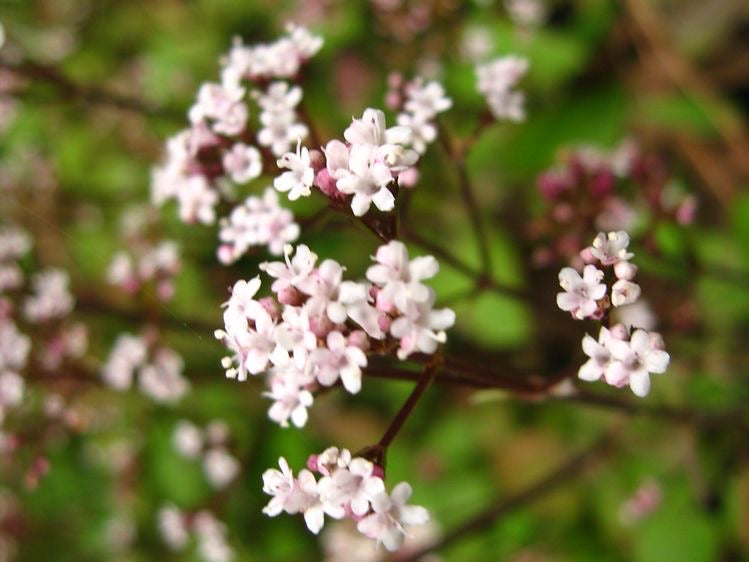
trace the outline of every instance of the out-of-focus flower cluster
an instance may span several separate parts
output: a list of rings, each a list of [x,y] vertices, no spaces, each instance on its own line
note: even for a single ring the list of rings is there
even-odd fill
[[[358,531],[390,551],[399,549],[407,534],[406,529],[409,525],[422,525],[430,519],[426,508],[406,504],[412,493],[410,485],[405,482],[398,483],[390,493],[386,491],[381,468],[366,459],[352,456],[348,450],[330,447],[318,455],[313,455],[308,459],[307,468],[300,470],[296,478],[283,456],[278,460],[281,470],[269,469],[263,474],[264,492],[273,496],[263,511],[271,517],[284,512],[291,514],[302,513],[309,530],[316,534],[323,528],[325,515],[335,519],[349,518],[356,521]]]
[[[492,114],[497,119],[518,122],[525,120],[525,112],[524,108],[525,98],[524,94],[513,89],[528,69],[528,59],[514,55],[508,55],[476,66],[477,84],[478,91],[484,96]]]
[[[533,261],[540,266],[561,261],[580,267],[579,253],[591,231],[631,230],[635,225],[635,219],[642,216],[673,220],[681,225],[693,222],[697,203],[693,196],[684,194],[680,187],[669,177],[662,163],[656,158],[645,154],[631,141],[625,141],[608,153],[592,147],[582,147],[565,154],[561,165],[545,172],[537,178],[537,187],[548,204],[544,214],[530,225],[530,236],[545,242],[534,254]]]
[[[154,245],[145,243],[134,245],[131,252],[121,251],[114,255],[107,272],[107,278],[110,283],[117,285],[130,294],[136,293],[145,285],[149,283],[155,284],[157,296],[164,301],[171,299],[174,293],[173,277],[181,271],[181,265],[178,247],[174,241],[163,241]]]
[[[239,472],[240,465],[237,459],[226,448],[229,432],[227,425],[220,421],[210,422],[203,430],[188,420],[180,420],[175,427],[172,440],[175,450],[186,459],[201,461],[204,473],[209,482],[214,488],[222,489],[232,482]]]
[[[274,43],[245,46],[238,39],[222,60],[221,83],[203,83],[188,114],[191,125],[168,140],[165,162],[153,172],[152,199],[158,206],[171,199],[177,200],[181,219],[187,222],[214,223],[216,219],[216,207],[222,198],[231,199],[231,184],[245,184],[259,177],[263,171],[263,151],[277,157],[309,134],[307,126],[298,121],[296,107],[302,99],[302,89],[285,81],[295,78],[303,64],[321,48],[322,40],[301,27],[290,26],[286,35]],[[225,244],[220,254],[222,262],[228,263],[237,259],[238,249],[256,245],[267,245],[278,254],[278,245],[295,240],[298,232],[289,212],[282,213],[275,202],[267,196],[261,201],[251,197],[237,211],[224,220],[221,238]],[[255,100],[259,109],[259,127],[256,133],[250,118],[246,82],[254,84],[250,97]]]
[[[260,268],[274,280],[271,287],[275,297],[255,298],[261,284],[259,278],[235,283],[224,313],[225,329],[215,332],[233,354],[223,359],[227,377],[241,379],[267,371],[270,390],[265,394],[274,401],[269,412],[270,418],[286,427],[289,419],[299,428],[307,422],[307,408],[313,404],[313,392],[321,386],[330,386],[340,381],[347,392],[356,393],[361,389],[362,368],[367,365],[366,351],[375,346],[386,349],[388,335],[398,346],[397,355],[401,360],[416,352],[432,354],[446,338],[445,330],[454,324],[455,314],[449,309],[434,310],[435,292],[422,282],[438,273],[438,263],[430,256],[410,259],[406,247],[398,241],[392,241],[378,249],[374,258],[376,263],[367,270],[367,282],[343,281],[343,266],[331,258],[317,264],[317,256],[305,245],[298,246],[292,256],[292,248],[287,248],[284,262],[263,263]]]
[[[581,259],[586,263],[582,277],[574,268],[566,267],[559,272],[560,287],[565,291],[557,294],[557,305],[578,320],[589,318],[597,320],[607,319],[612,307],[635,304],[641,293],[641,288],[633,281],[638,268],[629,261],[634,255],[628,251],[629,237],[625,231],[598,233],[592,245],[581,252]],[[606,383],[618,387],[628,385],[637,396],[646,396],[650,388],[650,373],[665,373],[670,359],[660,334],[635,327],[618,324],[609,329],[602,325],[597,341],[587,334],[582,340],[582,349],[589,359],[580,369],[578,375],[580,379],[588,381],[603,379]]]
[[[152,332],[142,336],[136,336],[129,334],[119,334],[111,351],[101,370],[102,379],[109,386],[118,391],[125,391],[134,386],[136,378],[139,391],[157,402],[174,403],[180,400],[189,389],[189,382],[182,376],[183,360],[176,352],[168,348],[157,345],[157,337]]]
[[[0,232],[0,423],[8,409],[21,403],[26,385],[22,374],[32,363],[36,368],[51,371],[61,366],[63,362],[76,360],[85,353],[88,343],[87,331],[82,324],[71,322],[68,318],[75,304],[75,300],[69,289],[69,280],[66,272],[59,269],[45,269],[33,275],[28,286],[22,263],[32,246],[32,239],[22,230],[12,227],[1,227]],[[32,339],[25,331],[34,336],[33,346]]]
[[[234,559],[234,552],[226,540],[227,531],[225,525],[214,516],[210,511],[202,510],[192,514],[185,513],[176,506],[169,504],[162,507],[158,513],[158,528],[163,540],[172,551],[179,552],[185,552],[194,538],[196,555],[204,562],[229,562]]]

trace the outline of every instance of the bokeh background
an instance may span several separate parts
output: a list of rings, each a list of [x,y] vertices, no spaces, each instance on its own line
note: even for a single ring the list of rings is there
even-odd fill
[[[477,287],[474,279],[445,262],[433,284],[442,303],[455,308],[459,320],[449,336],[448,352],[511,371],[550,374],[580,363],[579,341],[585,329],[555,307],[556,275],[562,261],[534,259],[549,242],[534,227],[550,208],[536,188],[537,178],[583,144],[610,151],[629,138],[659,162],[675,192],[696,202],[695,218],[684,225],[641,207],[633,234],[640,279],[673,359],[668,374],[654,377],[651,395],[637,402],[627,389],[592,388],[604,399],[556,398],[527,400],[511,393],[438,385],[430,389],[388,454],[388,483],[412,482],[415,502],[428,508],[442,531],[451,529],[496,500],[525,489],[608,430],[613,437],[596,460],[533,501],[521,502],[485,527],[462,537],[437,553],[445,561],[627,560],[678,561],[742,560],[749,556],[749,456],[746,411],[749,368],[749,134],[749,8],[744,0],[547,1],[539,21],[525,21],[499,1],[185,0],[1,0],[0,15],[6,41],[0,52],[0,220],[31,232],[36,246],[25,267],[60,266],[71,274],[77,317],[89,327],[89,349],[83,361],[92,376],[58,373],[33,378],[24,406],[4,423],[29,443],[0,458],[0,533],[10,561],[198,560],[196,552],[171,553],[159,535],[155,513],[169,501],[188,511],[208,507],[225,523],[236,560],[302,561],[324,559],[320,541],[306,531],[302,518],[262,516],[261,474],[282,455],[299,468],[309,455],[335,443],[356,450],[376,441],[412,387],[410,382],[366,378],[360,396],[331,392],[318,398],[305,430],[282,429],[268,420],[260,381],[226,382],[219,361],[224,352],[211,333],[221,325],[220,306],[234,280],[255,276],[262,251],[226,268],[216,262],[216,229],[179,223],[174,207],[148,210],[150,170],[160,160],[165,139],[187,125],[186,113],[201,82],[217,79],[218,60],[236,34],[249,43],[276,39],[287,20],[307,25],[326,39],[323,49],[304,70],[304,106],[323,139],[335,138],[365,107],[382,107],[390,71],[439,77],[455,104],[442,123],[457,138],[471,134],[485,103],[475,89],[474,57],[516,53],[529,57],[531,68],[519,87],[527,94],[527,121],[488,126],[471,150],[467,165],[490,232],[494,279],[526,294],[522,299]],[[183,356],[193,391],[175,407],[158,406],[136,392],[116,393],[100,384],[95,374],[119,332],[137,332],[146,320],[159,323],[167,343]],[[423,157],[421,180],[409,199],[408,229],[478,269],[480,256],[457,187],[456,172],[437,144]],[[131,213],[151,217],[151,235],[178,241],[183,261],[172,303],[132,298],[105,281],[112,255],[124,246],[122,218]],[[220,418],[230,427],[230,449],[242,464],[240,477],[223,493],[212,491],[198,465],[179,457],[171,443],[176,422],[184,417],[201,424]],[[302,242],[346,265],[350,276],[361,277],[378,242],[365,230],[334,216],[302,233]],[[62,395],[79,418],[73,428],[47,424],[40,406],[49,392]],[[641,516],[626,518],[622,508],[645,483],[660,499]],[[24,477],[39,454],[49,460],[50,470],[35,483]],[[315,197],[291,206],[299,216],[311,216],[325,204]]]

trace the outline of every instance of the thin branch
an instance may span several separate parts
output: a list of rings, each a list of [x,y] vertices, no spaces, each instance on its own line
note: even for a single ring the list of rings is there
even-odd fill
[[[383,435],[376,445],[364,449],[359,455],[372,458],[374,463],[384,468],[385,466],[385,456],[388,448],[395,438],[411,414],[414,408],[427,388],[432,382],[438,369],[440,358],[435,355],[430,363],[425,366],[423,372],[420,374],[416,385],[391,422]]]
[[[528,293],[523,290],[507,286],[498,282],[490,275],[478,271],[471,266],[449,252],[424,238],[420,235],[410,230],[407,230],[403,224],[401,227],[403,237],[426,250],[464,275],[475,280],[478,287],[488,289],[496,293],[517,298],[524,299],[528,299]]]
[[[28,61],[15,63],[0,58],[0,69],[5,69],[35,82],[47,83],[65,97],[81,100],[91,104],[109,106],[122,110],[131,111],[149,116],[156,116],[183,121],[185,117],[182,113],[169,108],[159,107],[148,103],[136,98],[121,95],[95,86],[81,84],[71,79],[55,68],[41,65]]]
[[[467,171],[465,159],[465,151],[455,145],[450,139],[444,127],[438,121],[438,136],[448,156],[456,168],[460,193],[469,216],[478,248],[482,265],[482,273],[487,276],[492,272],[491,255],[487,230]]]
[[[416,561],[426,554],[439,550],[454,543],[467,536],[487,528],[512,511],[522,508],[538,500],[580,476],[592,463],[611,448],[613,441],[613,432],[607,432],[586,449],[570,458],[540,480],[516,493],[506,497],[499,498],[486,508],[456,527],[448,531],[439,539],[433,543],[404,558],[395,558],[401,562]]]

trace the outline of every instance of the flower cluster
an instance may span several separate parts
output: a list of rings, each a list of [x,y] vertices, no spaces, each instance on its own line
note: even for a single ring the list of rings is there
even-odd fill
[[[47,269],[35,274],[31,279],[30,288],[25,286],[26,278],[20,263],[32,247],[31,237],[16,227],[3,227],[0,231],[0,423],[9,408],[20,404],[24,394],[25,384],[22,374],[32,360],[36,366],[49,370],[57,369],[65,360],[80,358],[86,350],[88,341],[86,328],[81,323],[72,323],[67,319],[75,304],[75,300],[69,289],[69,280],[66,272],[59,269]],[[31,334],[38,337],[33,346],[34,354],[32,359],[32,339],[18,328],[33,324]]]
[[[582,260],[589,263],[585,266],[582,277],[574,268],[566,267],[559,272],[560,285],[565,291],[557,294],[557,305],[577,319],[591,318],[600,320],[607,316],[611,306],[617,307],[636,303],[641,293],[640,286],[633,282],[637,267],[629,261],[634,255],[628,251],[629,237],[625,231],[598,233],[590,247],[584,249],[581,253]],[[578,375],[580,379],[588,381],[603,379],[606,383],[618,387],[628,385],[636,395],[641,397],[648,394],[650,386],[649,373],[664,373],[669,363],[669,355],[663,350],[664,344],[660,334],[618,324],[609,329],[602,326],[599,333],[598,341],[588,335],[583,338],[582,349],[589,359],[580,369]],[[611,284],[611,295],[607,298],[608,285],[603,282],[606,275],[605,271],[598,268],[594,263],[613,273],[616,280]]]
[[[509,55],[476,66],[477,86],[478,91],[484,96],[491,112],[496,119],[519,122],[525,119],[524,101],[524,93],[512,90],[516,84],[528,70],[528,60],[519,56]]]
[[[284,457],[278,459],[281,470],[269,469],[263,474],[264,492],[273,496],[262,512],[273,517],[283,512],[291,514],[302,513],[309,530],[316,534],[323,528],[325,514],[335,519],[350,518],[356,521],[359,532],[391,551],[398,550],[406,535],[406,526],[424,524],[430,519],[426,508],[406,504],[411,495],[411,486],[405,482],[398,483],[388,495],[385,488],[382,469],[366,459],[352,456],[348,450],[331,447],[319,454],[310,457],[306,469],[302,469],[295,478]]]
[[[367,365],[366,351],[371,347],[371,340],[384,340],[390,336],[398,345],[398,358],[405,359],[414,352],[434,353],[438,344],[446,340],[445,330],[454,324],[454,312],[448,309],[434,310],[435,292],[421,282],[437,274],[438,264],[432,256],[409,259],[407,248],[397,240],[378,248],[374,258],[376,263],[367,270],[367,282],[343,281],[343,266],[334,260],[326,259],[317,266],[317,256],[305,245],[298,246],[292,256],[292,247],[287,248],[284,262],[263,263],[260,268],[274,280],[270,288],[276,296],[255,300],[261,283],[259,278],[235,283],[224,313],[225,329],[215,332],[233,354],[222,361],[228,377],[246,381],[247,376],[268,371],[270,391],[265,394],[274,401],[269,413],[270,418],[286,427],[289,419],[299,428],[307,422],[307,408],[313,404],[313,392],[320,386],[330,386],[340,381],[347,392],[356,393],[361,389],[362,368]]]
[[[310,195],[313,184],[329,197],[349,201],[354,216],[364,216],[373,204],[381,211],[391,211],[395,205],[394,191],[397,187],[399,175],[408,170],[418,159],[418,153],[408,146],[414,141],[411,127],[399,126],[387,128],[384,113],[380,110],[369,108],[344,131],[345,142],[336,139],[329,141],[323,150],[324,156],[316,152],[314,158],[306,147],[297,147],[296,153],[287,153],[277,161],[279,167],[289,169],[275,180],[274,186],[277,190],[289,193],[289,199]]]
[[[697,207],[694,197],[683,193],[669,177],[659,159],[642,153],[632,141],[625,140],[612,150],[604,151],[594,147],[579,147],[565,153],[561,164],[541,174],[537,180],[538,190],[548,205],[542,216],[532,223],[529,230],[532,237],[543,240],[544,245],[535,252],[532,260],[540,265],[563,261],[580,266],[579,252],[585,244],[590,231],[594,229],[607,231],[631,229],[636,217],[654,215],[671,218],[682,225],[692,222]],[[649,209],[647,213],[638,213],[640,207]]]
[[[177,353],[169,348],[153,346],[152,337],[140,337],[122,333],[117,339],[101,371],[102,378],[107,385],[118,391],[125,391],[131,388],[136,377],[141,392],[157,402],[175,403],[189,390],[189,383],[182,375],[183,361]]]
[[[296,106],[302,101],[302,89],[298,86],[289,87],[287,82],[277,81],[269,84],[264,93],[255,92],[255,97],[261,110],[259,118],[262,128],[258,131],[257,140],[260,145],[269,148],[273,155],[281,156],[288,151],[291,146],[307,137],[309,131],[306,125],[297,120]]]
[[[121,251],[115,254],[109,266],[107,273],[107,278],[110,283],[117,285],[130,294],[136,293],[146,284],[155,283],[156,293],[161,300],[169,300],[174,294],[173,278],[180,272],[181,266],[179,251],[175,242],[166,240],[154,245],[143,243],[134,245],[131,252]]]
[[[210,423],[202,430],[192,423],[186,420],[181,420],[175,427],[172,440],[175,450],[182,456],[191,460],[201,460],[205,475],[211,485],[218,489],[224,488],[235,478],[239,471],[239,462],[227,451],[226,442],[228,438],[228,427],[223,422],[215,421]]]
[[[410,128],[412,132],[412,147],[420,154],[424,154],[428,145],[436,140],[438,132],[434,120],[438,114],[448,110],[452,107],[452,100],[446,96],[443,86],[437,81],[425,82],[422,78],[418,77],[412,81],[402,84],[397,75],[393,78],[398,81],[390,86],[402,87],[404,94],[405,101],[397,118],[398,125]],[[394,92],[389,95],[394,98],[390,102],[400,102],[400,93]]]
[[[252,247],[265,246],[272,255],[281,255],[286,244],[294,241],[299,237],[300,229],[291,212],[279,205],[278,196],[272,188],[267,187],[262,197],[250,196],[242,204],[235,207],[228,217],[221,219],[219,237],[221,243],[217,254],[220,262],[226,264],[234,263]]]
[[[203,510],[193,514],[184,513],[174,505],[169,504],[162,507],[158,513],[158,526],[162,538],[169,548],[178,552],[184,551],[190,542],[191,534],[195,537],[197,556],[204,562],[229,562],[234,559],[234,553],[226,539],[226,527],[211,512]]]
[[[196,101],[189,111],[190,126],[167,141],[165,162],[153,172],[152,199],[158,206],[173,198],[177,200],[182,221],[214,224],[220,199],[233,199],[231,183],[245,184],[259,178],[264,169],[263,152],[281,156],[308,135],[308,127],[298,120],[295,108],[302,99],[302,89],[279,79],[290,79],[297,75],[301,65],[320,49],[323,40],[300,27],[290,26],[286,35],[274,43],[246,46],[237,41],[222,61],[221,83],[204,83],[199,90]],[[252,196],[222,220],[220,260],[228,264],[239,258],[249,246],[267,245],[273,253],[279,254],[283,244],[293,241],[299,234],[290,212],[280,209],[277,202],[266,193],[262,199]],[[247,91],[259,108],[259,129],[255,136],[251,130]],[[259,89],[247,89],[246,81],[254,82]],[[254,135],[258,148],[250,143]]]
[[[222,83],[226,85],[239,85],[242,80],[259,81],[277,78],[294,78],[300,70],[302,65],[319,51],[323,43],[322,38],[311,34],[308,30],[300,26],[289,24],[285,36],[272,43],[259,44],[250,46],[243,45],[239,39],[235,39],[235,43],[222,61]]]

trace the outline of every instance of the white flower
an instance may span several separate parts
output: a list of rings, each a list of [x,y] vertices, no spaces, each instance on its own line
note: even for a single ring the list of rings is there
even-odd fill
[[[300,232],[299,226],[294,220],[294,216],[290,210],[280,207],[277,194],[272,188],[268,187],[263,194],[262,198],[255,196],[249,196],[242,205],[235,207],[227,218],[222,219],[220,225],[219,238],[222,243],[218,251],[218,259],[226,265],[235,262],[252,247],[266,245],[270,254],[281,255],[285,245],[296,240]]]
[[[625,279],[620,279],[612,285],[611,300],[612,304],[616,307],[631,304],[637,301],[641,293],[641,290],[639,285]]]
[[[331,331],[327,336],[327,348],[316,348],[311,355],[310,360],[316,368],[315,375],[318,381],[325,386],[329,386],[333,384],[340,378],[346,390],[353,394],[358,393],[361,388],[361,368],[367,366],[367,357],[359,347],[347,344],[345,337],[339,331]]]
[[[190,459],[194,459],[198,457],[203,447],[203,435],[200,429],[192,423],[186,420],[180,420],[175,428],[172,439],[173,444],[178,453],[184,457]]]
[[[339,518],[343,517],[345,511],[341,508],[323,504],[320,500],[316,481],[313,474],[307,470],[301,470],[296,481],[285,459],[281,457],[278,462],[282,470],[269,469],[263,474],[264,492],[274,496],[262,511],[267,515],[275,516],[284,511],[289,514],[304,513],[305,521],[310,531],[317,534],[324,524],[324,514],[328,513],[332,517]]]
[[[395,486],[390,496],[384,492],[377,495],[372,502],[373,513],[359,521],[357,527],[360,532],[382,544],[391,552],[399,549],[406,535],[405,525],[418,525],[426,523],[429,519],[429,515],[426,509],[420,506],[414,506],[406,505],[406,501],[410,498],[412,491],[410,485],[404,481]]]
[[[234,182],[241,184],[246,183],[260,176],[262,171],[262,159],[259,151],[253,146],[238,142],[233,145],[230,150],[225,153],[222,160],[225,172],[229,175]]]
[[[240,464],[228,451],[218,446],[207,451],[203,459],[203,466],[204,472],[209,482],[214,488],[221,489],[231,482],[239,472]]]
[[[435,353],[438,344],[446,342],[446,335],[445,330],[453,326],[455,319],[455,312],[448,308],[433,310],[435,296],[433,291],[429,288],[429,298],[424,302],[411,302],[402,316],[397,317],[390,326],[390,334],[401,341],[397,354],[400,360],[405,360],[411,353],[418,352],[429,354]]]
[[[431,81],[425,84],[421,78],[417,78],[406,87],[407,100],[404,105],[404,109],[409,113],[427,120],[431,119],[439,113],[446,111],[452,107],[452,100],[445,95],[445,91],[443,87],[439,82]]]
[[[629,342],[617,339],[613,339],[609,344],[612,356],[616,360],[607,371],[607,379],[609,375],[616,381],[625,384],[628,380],[631,390],[638,396],[642,397],[648,394],[650,387],[649,373],[662,373],[666,371],[670,360],[669,354],[654,345],[662,341],[654,334],[650,334],[644,330],[638,329],[633,332]]]
[[[489,63],[477,65],[476,70],[478,81],[477,88],[480,93],[484,95],[492,113],[497,119],[507,119],[513,121],[522,121],[525,116],[523,107],[524,97],[522,93],[511,91],[520,78],[524,75],[528,68],[528,61],[524,58],[512,55],[496,59]]]
[[[568,311],[577,319],[581,319],[592,316],[597,310],[597,300],[603,298],[607,290],[606,285],[601,283],[604,273],[592,265],[587,265],[584,269],[582,278],[576,270],[570,267],[563,268],[559,274],[560,285],[565,292],[557,294],[557,305],[561,310]]]
[[[172,505],[166,505],[159,510],[158,517],[159,530],[163,539],[172,550],[181,550],[186,546],[189,539],[189,534],[184,514],[176,507]]]
[[[296,288],[304,284],[312,273],[318,256],[310,250],[308,246],[302,244],[297,246],[295,250],[289,246],[284,252],[285,262],[268,262],[260,264],[260,269],[276,279],[271,288],[275,293],[279,293],[285,289],[292,287]],[[290,258],[293,250],[294,257]]]
[[[160,402],[173,403],[181,399],[189,389],[189,382],[181,375],[183,367],[183,360],[177,353],[169,349],[163,348],[157,350],[151,363],[141,367],[139,374],[139,382],[141,391],[152,399]]]
[[[270,391],[262,394],[274,401],[268,413],[270,419],[278,423],[283,427],[288,427],[289,418],[295,426],[300,428],[304,426],[308,418],[307,408],[311,407],[314,401],[312,393],[300,386],[300,380],[304,374],[295,371],[292,365],[288,365],[270,381]]]
[[[374,474],[374,464],[362,458],[354,458],[346,468],[339,468],[333,472],[331,476],[323,477],[318,484],[318,489],[323,503],[341,507],[349,505],[352,513],[357,516],[366,515],[370,508],[370,503],[376,496],[385,491],[384,483],[382,479]]]
[[[623,231],[616,231],[618,232],[599,233],[594,240],[592,245],[589,249],[593,256],[599,260],[603,266],[613,265],[620,261],[625,261],[630,259],[634,254],[626,251],[630,241],[629,235]]]
[[[611,361],[611,354],[608,348],[608,344],[612,338],[611,334],[607,328],[601,327],[597,343],[594,338],[586,334],[582,341],[582,348],[584,352],[590,359],[579,368],[578,375],[580,379],[588,381],[594,381],[599,379],[603,376]]]
[[[32,245],[31,239],[27,233],[19,228],[4,226],[0,228],[0,262],[8,260],[15,260],[25,255],[30,249]]]
[[[123,391],[131,387],[135,371],[145,363],[147,352],[147,345],[143,338],[138,337],[127,334],[122,334],[118,336],[106,362],[102,368],[102,377],[105,383],[116,390]]]
[[[212,129],[217,133],[231,136],[239,134],[245,127],[248,116],[247,106],[241,101],[246,91],[240,87],[227,87],[221,84],[209,83],[204,83],[199,90],[196,103],[189,109],[189,118],[192,123],[198,123],[205,120],[210,120]]]
[[[10,406],[16,406],[20,404],[23,398],[25,384],[23,378],[15,372],[9,371],[0,371],[0,421],[2,421],[2,416],[4,408]]]
[[[31,322],[38,323],[52,319],[66,316],[73,309],[74,299],[68,288],[69,278],[65,271],[56,269],[50,269],[35,275],[32,282],[34,293],[25,300],[23,310],[25,318]]]
[[[11,319],[0,319],[0,371],[7,369],[20,370],[26,366],[28,355],[31,348],[31,340],[19,331]]]
[[[350,150],[348,168],[351,172],[337,180],[336,185],[339,191],[346,194],[354,194],[351,204],[352,210],[355,216],[363,216],[369,209],[372,202],[381,211],[389,211],[394,208],[395,198],[387,187],[393,180],[391,168],[379,159],[378,149],[374,145],[368,144],[352,145]]]
[[[298,142],[296,153],[289,152],[285,154],[277,161],[277,165],[281,168],[288,168],[289,171],[285,172],[274,180],[274,188],[280,192],[288,192],[289,200],[296,200],[303,196],[306,197],[311,194],[311,187],[315,176],[314,171],[311,165],[309,150]]]
[[[262,109],[259,120],[262,126],[258,133],[257,138],[259,144],[270,148],[273,154],[280,157],[285,154],[293,143],[305,138],[308,134],[308,130],[305,125],[296,121],[295,107],[302,99],[302,89],[296,85],[292,88],[285,82],[272,82],[264,94],[256,94],[258,104]]]
[[[379,247],[373,259],[378,263],[369,267],[366,273],[367,278],[381,288],[377,297],[377,305],[379,309],[387,311],[394,307],[403,312],[407,311],[411,302],[422,303],[427,301],[429,297],[429,289],[420,282],[435,276],[440,266],[432,256],[421,256],[410,260],[406,246],[401,242],[394,240]]]

